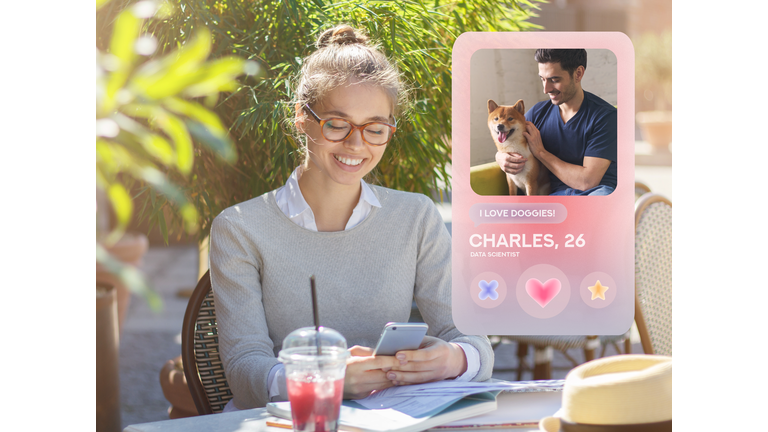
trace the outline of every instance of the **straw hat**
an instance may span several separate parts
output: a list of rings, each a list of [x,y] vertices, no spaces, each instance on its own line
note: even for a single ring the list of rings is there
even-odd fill
[[[672,357],[653,355],[617,355],[587,362],[575,368],[566,376],[562,398],[562,406],[559,417],[546,417],[539,422],[539,430],[547,432],[633,430],[628,428],[629,425],[645,425],[647,431],[672,431]]]

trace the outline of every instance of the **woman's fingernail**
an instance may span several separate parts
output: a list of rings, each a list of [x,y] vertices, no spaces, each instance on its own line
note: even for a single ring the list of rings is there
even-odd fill
[[[396,358],[400,360],[405,360],[406,357],[405,354],[400,353],[402,354],[398,354],[397,353]]]
[[[393,380],[397,377],[396,376],[394,373],[389,373],[387,376],[388,379]]]

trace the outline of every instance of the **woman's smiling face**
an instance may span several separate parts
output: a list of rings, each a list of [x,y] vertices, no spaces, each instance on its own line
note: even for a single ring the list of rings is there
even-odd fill
[[[330,181],[345,185],[355,185],[379,163],[387,145],[371,146],[362,141],[361,130],[354,130],[348,138],[341,142],[330,142],[322,135],[319,123],[304,113],[303,130],[307,137],[307,144],[309,155],[309,168],[303,175],[309,174],[317,181],[323,182]],[[391,111],[392,103],[384,91],[379,86],[368,84],[352,84],[338,87],[327,94],[320,103],[310,107],[321,119],[342,118],[355,125],[362,125],[373,121],[392,123]]]

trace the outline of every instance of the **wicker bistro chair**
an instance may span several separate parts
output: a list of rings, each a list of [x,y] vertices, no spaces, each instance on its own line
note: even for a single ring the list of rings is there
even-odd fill
[[[651,354],[672,355],[672,213],[671,202],[662,196],[652,193],[646,193],[636,202],[635,215],[636,238],[635,243],[635,290],[636,294],[635,305],[635,318],[644,353]]]
[[[645,184],[643,182],[637,181],[635,183],[635,199],[636,201],[643,195],[647,193],[651,192],[650,188]]]
[[[211,287],[210,275],[207,271],[199,281],[188,303],[184,318],[182,329],[182,362],[186,379],[195,405],[200,415],[218,413],[222,412],[224,407],[233,396],[226,379],[218,348],[218,335],[213,293]]]

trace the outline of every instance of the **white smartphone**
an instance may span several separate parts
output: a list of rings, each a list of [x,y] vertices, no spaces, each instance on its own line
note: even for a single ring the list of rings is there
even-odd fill
[[[405,350],[413,350],[418,349],[428,329],[427,323],[402,323],[390,322],[386,324],[374,351],[374,355],[381,355],[394,356],[398,351]]]

